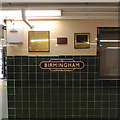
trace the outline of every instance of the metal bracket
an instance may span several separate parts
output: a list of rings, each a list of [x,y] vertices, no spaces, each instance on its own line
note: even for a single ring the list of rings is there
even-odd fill
[[[25,9],[21,9],[22,14],[22,18],[25,23],[32,29],[34,26],[30,25],[30,24],[26,18],[25,13],[26,10]]]

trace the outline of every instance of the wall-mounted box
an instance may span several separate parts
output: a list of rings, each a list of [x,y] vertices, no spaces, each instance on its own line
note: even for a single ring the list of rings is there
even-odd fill
[[[11,23],[13,22],[7,22],[7,42],[10,43],[23,43],[24,35],[24,28],[22,22],[17,22]]]

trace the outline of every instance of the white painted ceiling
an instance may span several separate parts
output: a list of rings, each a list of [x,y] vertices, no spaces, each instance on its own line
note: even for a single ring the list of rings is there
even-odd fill
[[[55,17],[51,19],[118,19],[118,3],[59,3],[59,4],[57,3],[3,3],[2,8],[6,10],[17,9],[22,9],[24,8],[29,9],[48,10],[61,10],[62,12],[62,16],[60,17]],[[24,2],[28,1],[27,0],[24,0]],[[12,0],[8,0],[10,1]],[[30,2],[30,0],[29,1]]]
[[[119,2],[119,0],[2,0],[2,2],[16,2],[23,3],[27,2],[31,3],[29,2],[36,3],[36,2],[43,3],[71,3],[69,2],[74,3],[79,3],[83,2],[81,3],[89,2],[93,2],[98,3],[105,2],[109,3],[110,2]]]

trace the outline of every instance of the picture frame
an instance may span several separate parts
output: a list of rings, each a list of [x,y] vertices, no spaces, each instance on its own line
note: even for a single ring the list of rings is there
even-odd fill
[[[77,49],[86,49],[90,48],[90,33],[74,33],[74,48]]]
[[[29,52],[49,52],[50,50],[50,32],[48,31],[28,31],[28,48]]]

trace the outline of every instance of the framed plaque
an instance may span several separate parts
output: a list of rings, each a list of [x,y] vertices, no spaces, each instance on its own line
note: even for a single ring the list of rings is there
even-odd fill
[[[57,38],[57,44],[67,44],[67,38],[63,37],[65,38],[62,37],[58,37],[60,38]]]
[[[49,52],[50,46],[50,32],[48,31],[29,31],[28,36],[28,40],[29,46],[28,44],[29,48],[29,52]]]
[[[74,36],[74,47],[75,49],[79,49],[90,48],[90,33],[75,33]]]

